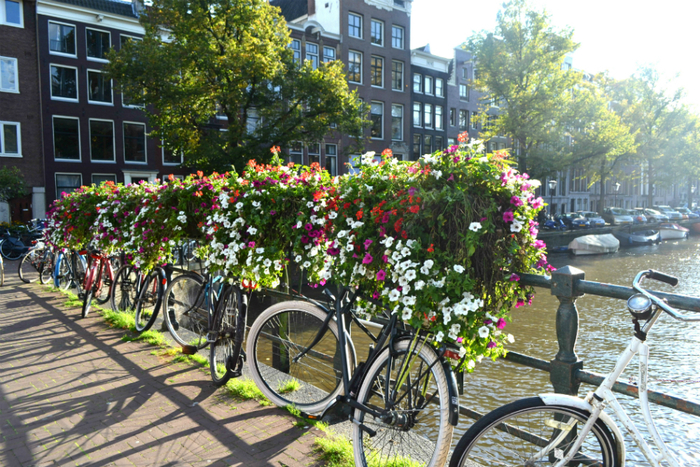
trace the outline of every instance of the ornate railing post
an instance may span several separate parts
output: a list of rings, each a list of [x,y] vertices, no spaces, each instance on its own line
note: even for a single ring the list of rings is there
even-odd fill
[[[556,328],[559,350],[556,356],[551,362],[550,380],[556,393],[577,395],[580,384],[576,378],[576,372],[583,367],[583,361],[579,360],[575,352],[578,330],[579,315],[576,306],[576,299],[584,294],[578,290],[577,282],[585,278],[585,272],[570,266],[565,266],[553,272],[551,282],[551,293],[557,297],[560,303],[556,314]]]

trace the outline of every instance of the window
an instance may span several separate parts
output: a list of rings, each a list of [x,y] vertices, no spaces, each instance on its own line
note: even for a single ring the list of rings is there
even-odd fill
[[[348,81],[362,84],[362,53],[354,51],[349,51],[348,56]]]
[[[371,125],[370,134],[371,138],[376,139],[383,139],[383,103],[371,101],[370,115]]]
[[[0,24],[10,25],[12,26],[23,27],[22,3],[18,0],[0,0]]]
[[[111,42],[110,33],[86,28],[86,38],[87,58],[106,60],[106,55],[111,46]]]
[[[450,108],[450,126],[456,126],[456,109],[454,108]]]
[[[52,53],[76,56],[75,31],[75,26],[59,23],[49,22],[49,32],[50,52]]]
[[[462,78],[466,80],[470,79],[469,78],[468,68],[467,67],[463,67],[465,68],[462,68]]]
[[[115,183],[117,182],[115,174],[92,174],[91,177],[91,183],[95,185],[101,185],[102,183],[110,181]]]
[[[403,141],[403,105],[392,104],[392,140],[397,141]]]
[[[301,42],[298,40],[292,40],[290,47],[293,51],[293,58],[294,62],[298,64],[301,63]]]
[[[421,151],[422,135],[418,134],[414,134],[413,139],[413,153],[415,157],[419,157],[421,155]]]
[[[436,150],[440,150],[444,149],[443,144],[443,137],[441,136],[435,136],[435,148]]]
[[[323,50],[323,62],[326,63],[336,60],[336,49],[331,47],[324,47]]]
[[[420,74],[414,73],[413,78],[413,91],[416,93],[422,93],[421,83],[422,81],[422,77]]]
[[[51,98],[61,100],[78,100],[77,81],[77,68],[73,67],[67,67],[55,65],[50,65],[51,81]]]
[[[161,145],[162,152],[163,164],[166,165],[178,165],[182,164],[183,160],[183,151],[178,151],[174,152],[166,149]]]
[[[348,32],[349,36],[361,39],[362,37],[362,16],[353,13],[349,13],[348,20]]]
[[[289,154],[290,162],[292,162],[299,165],[303,164],[303,147],[301,142],[292,142],[289,148]]]
[[[131,41],[142,41],[142,38],[120,34],[120,48],[122,48],[128,43]]]
[[[106,79],[104,74],[99,71],[93,70],[88,70],[88,101],[92,103],[105,103],[112,104],[112,95],[111,80]]]
[[[435,109],[435,129],[440,130],[444,129],[443,120],[443,107],[436,104]]]
[[[425,76],[424,79],[424,93],[432,95],[433,93],[433,78],[429,76]]]
[[[459,95],[461,100],[469,100],[469,97],[468,88],[466,84],[459,84]]]
[[[112,121],[100,120],[91,120],[89,121],[90,137],[90,152],[92,161],[105,162],[115,162],[114,143],[114,130]]]
[[[447,143],[448,141],[448,146],[451,146],[449,147],[456,145],[457,142],[456,142],[455,138],[448,138]]]
[[[424,125],[426,128],[430,128],[433,126],[432,119],[432,105],[430,104],[424,104],[424,112],[423,121]]]
[[[315,162],[316,163],[320,164],[320,144],[318,143],[312,143],[308,145],[309,163],[309,165]]]
[[[435,81],[435,95],[439,97],[444,97],[444,82],[442,78],[436,78]]]
[[[416,128],[421,126],[421,114],[422,108],[421,104],[417,102],[413,104],[413,124]]]
[[[399,61],[392,61],[392,90],[403,91],[403,82],[404,66],[403,62]]]
[[[371,81],[371,85],[377,87],[383,87],[383,58],[376,56],[371,57],[370,73]]]
[[[404,28],[394,25],[392,27],[392,47],[398,49],[404,49]]]
[[[124,122],[123,125],[124,151],[124,158],[125,162],[131,162],[146,163],[146,125],[142,123],[134,123]]]
[[[5,157],[21,157],[21,140],[20,123],[12,122],[4,122],[0,121],[0,156]]]
[[[55,176],[56,195],[56,199],[60,199],[64,193],[68,194],[78,189],[82,184],[82,174],[76,174],[56,173]]]
[[[466,110],[460,110],[459,113],[459,130],[462,131],[466,131],[468,128],[468,111]]]
[[[477,116],[477,114],[474,110],[471,115],[471,128],[473,129],[477,129],[478,125]]]
[[[79,118],[65,117],[53,116],[53,130],[54,160],[62,160],[81,161],[80,143]]]
[[[0,91],[5,92],[19,93],[18,82],[18,78],[17,59],[9,57],[0,57]]]
[[[306,60],[310,60],[313,69],[317,69],[319,64],[319,48],[317,44],[306,42]]]
[[[430,135],[424,135],[423,138],[423,151],[426,153],[432,153],[432,136]]]
[[[384,23],[378,20],[372,19],[371,21],[370,42],[375,45],[383,46],[383,39]]]
[[[337,175],[337,145],[333,144],[325,144],[325,169],[333,176]]]

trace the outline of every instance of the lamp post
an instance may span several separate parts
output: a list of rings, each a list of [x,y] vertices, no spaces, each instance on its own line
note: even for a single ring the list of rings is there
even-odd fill
[[[617,207],[616,202],[616,200],[617,194],[621,185],[619,182],[616,182],[614,186],[614,207]]]
[[[550,207],[549,211],[550,217],[553,217],[553,196],[554,196],[557,184],[557,181],[552,179],[548,182],[548,186],[550,190]]]

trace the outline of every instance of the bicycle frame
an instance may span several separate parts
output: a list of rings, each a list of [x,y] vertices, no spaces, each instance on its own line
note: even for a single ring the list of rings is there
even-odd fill
[[[88,269],[83,286],[83,290],[87,292],[94,286],[96,290],[101,288],[103,279],[104,279],[103,275],[106,271],[106,274],[112,284],[114,281],[114,272],[109,258],[99,253],[95,254],[93,253],[89,253],[89,257],[90,259]]]

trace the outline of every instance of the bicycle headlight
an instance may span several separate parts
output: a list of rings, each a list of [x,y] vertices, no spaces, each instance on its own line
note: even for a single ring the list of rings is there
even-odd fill
[[[650,318],[651,316],[652,301],[649,298],[642,294],[635,294],[628,299],[627,304],[628,309],[634,318],[639,319],[645,320]]]

